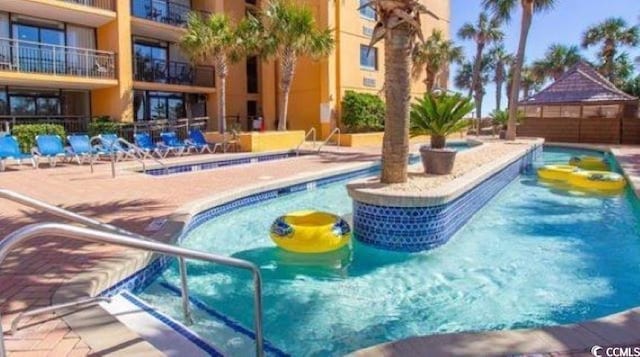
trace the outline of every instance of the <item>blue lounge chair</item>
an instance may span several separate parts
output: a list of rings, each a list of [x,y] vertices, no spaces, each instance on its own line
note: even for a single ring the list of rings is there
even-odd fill
[[[172,150],[175,154],[179,156],[185,153],[189,153],[191,148],[190,146],[186,144],[178,138],[175,132],[164,132],[160,134],[162,139],[162,146],[167,149]]]
[[[67,136],[67,140],[71,146],[67,148],[68,153],[77,161],[79,165],[84,163],[85,159],[89,159],[90,164],[98,153],[99,154],[98,150],[91,145],[90,139],[88,135],[71,135]]]
[[[57,135],[38,135],[36,138],[36,143],[37,147],[32,149],[32,153],[35,159],[36,166],[39,167],[39,161],[41,157],[45,157],[48,159],[50,167],[55,167],[59,158],[65,159],[69,157],[69,155],[65,149],[61,137]]]
[[[160,158],[164,158],[168,154],[170,150],[166,150],[161,144],[160,146],[153,143],[151,136],[147,133],[135,133],[134,138],[135,144],[140,152],[140,155],[144,158],[148,157],[152,158],[154,153],[160,157]]]
[[[197,151],[201,153],[207,151],[210,153],[215,153],[217,147],[223,148],[222,143],[207,142],[204,135],[200,129],[189,129],[189,138],[186,142]]]
[[[117,162],[118,161],[124,158],[129,158],[133,159],[136,158],[136,150],[130,146],[126,144],[126,141],[122,139],[115,134],[102,134],[98,136],[100,141],[100,145],[99,150],[101,154],[110,155],[115,154]]]
[[[35,160],[32,155],[25,154],[20,151],[19,143],[15,137],[11,136],[2,136],[0,139],[0,171],[4,171],[6,166],[5,164],[5,160],[10,159],[16,160],[21,166],[23,161],[24,160],[31,160],[33,168],[36,168]]]

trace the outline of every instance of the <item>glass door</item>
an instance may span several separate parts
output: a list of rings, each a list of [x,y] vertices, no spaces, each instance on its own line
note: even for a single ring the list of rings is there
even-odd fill
[[[31,72],[46,73],[65,73],[65,63],[64,50],[61,46],[65,45],[64,30],[17,23],[13,25],[13,38],[19,41],[17,45],[17,50],[14,56],[17,56],[17,62],[20,69]]]
[[[166,83],[168,78],[168,52],[167,48],[160,45],[155,45],[139,42],[134,42],[135,64],[134,68],[135,72],[135,79],[142,81],[160,83]]]

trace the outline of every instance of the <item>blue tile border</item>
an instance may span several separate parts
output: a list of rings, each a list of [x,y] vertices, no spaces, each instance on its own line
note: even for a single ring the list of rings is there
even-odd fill
[[[211,356],[219,357],[223,357],[224,355],[189,329],[167,316],[159,312],[147,304],[142,300],[134,296],[127,292],[123,292],[121,296],[147,313],[160,321],[190,341]]]
[[[382,249],[407,252],[416,252],[432,249],[446,243],[465,223],[491,199],[518,176],[527,170],[542,153],[542,146],[537,146],[512,163],[451,202],[435,206],[421,207],[398,207],[374,205],[353,200],[353,227],[354,237],[364,243]]]
[[[170,165],[166,168],[158,168],[146,170],[146,175],[157,176],[161,176],[172,175],[182,173],[210,170],[222,167],[241,165],[258,162],[262,162],[285,159],[298,156],[295,152],[285,152],[281,153],[248,156],[237,158],[219,160],[215,160],[207,162],[199,162],[188,164],[180,164]]]

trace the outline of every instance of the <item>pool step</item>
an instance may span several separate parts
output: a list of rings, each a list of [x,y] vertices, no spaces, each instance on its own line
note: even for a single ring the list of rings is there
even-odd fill
[[[223,355],[197,335],[189,331],[187,327],[156,310],[128,292],[124,292],[113,297],[110,302],[100,303],[101,307],[114,316],[122,323],[167,356],[173,357],[186,356],[200,357],[211,356],[218,356]]]

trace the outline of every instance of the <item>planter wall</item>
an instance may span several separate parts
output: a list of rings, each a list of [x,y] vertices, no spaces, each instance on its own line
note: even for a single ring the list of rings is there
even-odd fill
[[[353,227],[354,237],[363,243],[387,250],[410,252],[414,252],[432,249],[446,243],[469,219],[499,192],[525,170],[530,167],[534,160],[542,154],[542,145],[535,145],[514,161],[507,163],[495,173],[479,182],[475,183],[466,191],[452,200],[430,205],[413,205],[412,201],[401,207],[367,203],[360,201],[349,191],[353,199]],[[379,201],[386,201],[381,197]]]
[[[370,133],[345,133],[341,135],[341,140],[340,145],[346,147],[380,146],[382,145],[383,139],[383,132],[374,132]],[[411,144],[424,143],[429,143],[429,136],[418,136],[410,139]],[[466,137],[466,133],[459,133],[448,136],[449,139],[463,139]]]
[[[264,132],[243,132],[238,134],[238,139],[240,147],[240,151],[245,152],[263,152],[272,151],[291,150],[296,148],[302,141],[305,135],[305,131],[268,131]],[[214,132],[209,132],[205,134],[208,141],[222,142],[223,138],[221,134]]]

